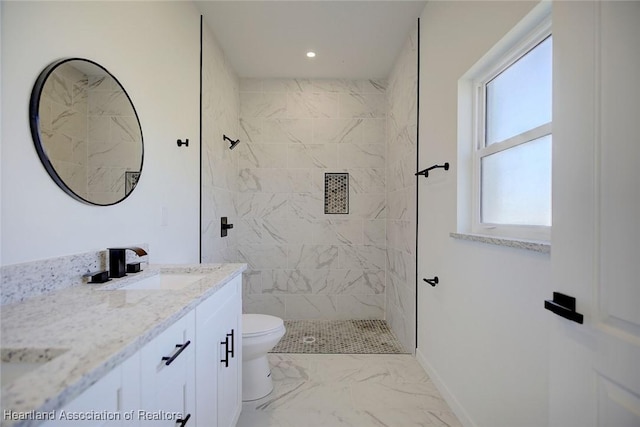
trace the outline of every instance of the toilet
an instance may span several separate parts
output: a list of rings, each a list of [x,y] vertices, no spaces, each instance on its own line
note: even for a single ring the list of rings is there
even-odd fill
[[[267,395],[273,390],[273,386],[267,354],[278,343],[285,333],[285,327],[282,319],[274,316],[259,314],[242,314],[242,321],[242,401],[249,401],[259,399]]]

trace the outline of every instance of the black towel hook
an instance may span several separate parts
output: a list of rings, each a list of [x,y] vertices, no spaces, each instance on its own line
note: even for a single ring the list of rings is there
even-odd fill
[[[438,168],[442,168],[446,171],[450,170],[449,169],[449,163],[447,162],[442,165],[434,165],[419,172],[415,173],[415,176],[424,175],[425,179],[426,178],[430,175],[427,173],[431,170]]]
[[[177,143],[178,147],[181,147],[182,145],[189,146],[189,140],[188,138],[183,141],[180,139],[177,140]]]
[[[424,281],[429,284],[433,287],[434,287],[439,283],[439,279],[438,276],[436,276],[432,279],[423,278],[423,282]]]

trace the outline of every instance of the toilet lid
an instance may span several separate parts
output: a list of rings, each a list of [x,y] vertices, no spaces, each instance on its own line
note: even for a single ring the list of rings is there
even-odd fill
[[[242,314],[242,320],[243,336],[252,336],[266,334],[281,328],[283,327],[283,319],[274,316],[259,314]]]

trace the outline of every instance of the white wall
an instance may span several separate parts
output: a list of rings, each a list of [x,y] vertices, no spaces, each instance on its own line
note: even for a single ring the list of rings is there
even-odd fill
[[[152,262],[198,262],[198,256],[199,46],[199,14],[190,2],[21,2],[2,1],[2,93],[1,196],[2,200],[1,231],[2,265],[6,265],[123,245],[148,242]],[[31,89],[40,71],[52,61],[62,57],[84,57],[99,62],[116,76],[128,92],[140,117],[145,143],[143,171],[137,188],[124,202],[110,207],[98,207],[78,203],[57,187],[47,174],[34,149],[29,129],[28,106]],[[190,147],[178,148],[175,141],[189,137]],[[160,226],[163,206],[167,211],[168,226]]]
[[[419,326],[417,357],[443,392],[466,426],[493,427],[541,427],[548,423],[548,326],[552,316],[543,307],[543,301],[551,296],[550,255],[523,250],[452,239],[448,233],[456,231],[457,143],[457,91],[459,78],[533,8],[534,2],[429,2],[421,17],[420,130],[420,168],[449,161],[453,167],[447,172],[440,170],[419,183],[419,278],[439,276],[440,284],[434,288],[420,282],[417,311]]]

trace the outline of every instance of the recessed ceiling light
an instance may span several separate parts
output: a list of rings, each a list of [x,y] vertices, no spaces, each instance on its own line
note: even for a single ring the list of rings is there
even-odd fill
[[[310,51],[306,53],[306,56],[309,58],[314,58],[316,55],[316,53],[312,51]]]

